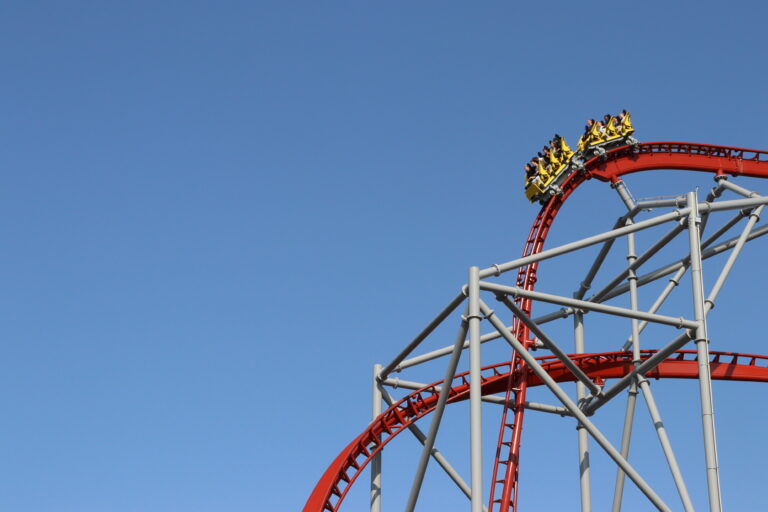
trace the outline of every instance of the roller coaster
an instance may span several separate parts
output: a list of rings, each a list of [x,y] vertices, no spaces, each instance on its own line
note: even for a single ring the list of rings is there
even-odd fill
[[[518,511],[521,442],[526,411],[542,412],[555,421],[572,420],[577,427],[578,460],[572,460],[579,481],[581,511],[593,510],[588,456],[593,442],[617,465],[612,510],[620,510],[625,479],[629,479],[648,500],[648,508],[666,511],[673,509],[630,463],[628,455],[636,395],[645,399],[682,511],[694,509],[675,451],[650,387],[649,379],[693,379],[698,381],[697,412],[701,417],[708,508],[712,511],[722,511],[722,502],[711,381],[768,382],[768,355],[710,351],[706,319],[746,243],[768,234],[768,227],[755,227],[768,197],[734,183],[733,177],[768,178],[768,151],[686,142],[639,142],[620,137],[571,161],[527,198],[544,203],[534,221],[520,258],[482,268],[470,266],[465,287],[387,364],[373,367],[373,421],[328,465],[305,504],[304,512],[338,511],[365,468],[370,467],[370,505],[372,512],[382,510],[381,452],[396,437],[408,429],[423,444],[410,491],[401,498],[407,511],[415,510],[428,462],[433,459],[468,498],[472,512]],[[559,211],[572,193],[590,179],[611,184],[625,208],[610,230],[547,250],[543,247]],[[712,173],[716,184],[702,202],[695,191],[672,197],[636,201],[622,178],[629,174],[654,170],[688,170]],[[471,481],[466,482],[434,445],[446,406],[469,400]],[[600,249],[571,297],[535,291],[540,262],[562,258],[588,246]],[[585,352],[584,318],[588,314],[627,318],[630,332],[619,350],[596,353]],[[494,403],[501,415],[488,496],[483,496],[483,455],[481,447],[481,404]],[[615,447],[590,419],[600,408],[627,390],[627,411],[620,448]],[[413,382],[392,376],[437,358],[447,358],[444,378],[430,383]],[[627,239],[624,267],[594,293],[587,296],[618,239]],[[658,312],[686,274],[693,316],[666,316]],[[457,332],[454,344],[418,355],[413,354],[436,329],[454,318]],[[574,352],[568,354],[545,330],[545,323],[572,319]],[[481,345],[499,339],[512,349],[511,359],[481,368]],[[679,236],[687,249],[681,258],[649,271],[644,265]],[[650,325],[675,331],[658,349],[641,348],[641,332]],[[702,276],[703,261],[720,254],[728,256],[711,288],[705,291]],[[665,278],[669,280],[648,310],[638,308],[638,292],[643,286]],[[638,255],[635,235],[666,224],[670,229]],[[545,385],[559,404],[537,403],[527,400],[528,389]],[[532,317],[533,304],[553,304],[561,308],[536,318]],[[482,299],[490,296],[513,320],[510,326]],[[705,228],[721,213],[732,216],[706,237]],[[469,372],[456,372],[463,351],[469,351]],[[427,432],[420,430],[415,421],[428,415],[432,418]],[[613,297],[628,297],[629,307],[607,304]],[[393,398],[387,388],[413,390],[400,398]],[[724,235],[742,222],[738,234],[725,240]],[[565,391],[564,383],[576,382],[575,393]],[[517,277],[509,283],[502,280],[512,272]],[[534,351],[547,351],[549,355],[534,357]],[[481,336],[481,324],[492,328]],[[666,213],[641,218],[659,210]]]

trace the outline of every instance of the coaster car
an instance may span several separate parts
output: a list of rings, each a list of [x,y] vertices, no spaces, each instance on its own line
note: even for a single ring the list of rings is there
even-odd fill
[[[535,157],[526,167],[529,171],[526,176],[525,193],[528,200],[533,203],[537,201],[543,204],[552,196],[560,192],[560,185],[573,173],[582,169],[585,162],[595,156],[604,156],[607,151],[616,147],[627,145],[635,145],[639,142],[632,137],[634,130],[629,112],[624,111],[618,116],[612,116],[606,115],[603,121],[590,120],[585,128],[584,134],[580,139],[575,152],[571,151],[563,138],[558,136],[550,142],[550,146],[554,148],[551,152],[539,153],[539,157]],[[535,169],[531,166],[535,160]]]

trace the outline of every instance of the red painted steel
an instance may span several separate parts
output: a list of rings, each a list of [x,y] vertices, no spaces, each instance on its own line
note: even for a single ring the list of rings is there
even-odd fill
[[[304,508],[304,512],[337,511],[350,487],[374,455],[383,449],[385,445],[409,425],[432,411],[436,405],[442,381],[438,381],[406,396],[385,411],[339,454],[320,479]],[[724,352],[710,352],[712,378],[718,380],[768,382],[768,355],[759,355]],[[633,370],[632,352],[617,352],[569,355],[573,361],[592,378],[620,378]],[[695,351],[678,351],[665,360],[645,376],[649,378],[673,378],[698,379],[698,365]],[[482,368],[482,394],[487,395],[505,391],[510,372],[510,362],[504,362]],[[557,382],[570,382],[575,380],[573,374],[554,356],[536,358]],[[469,399],[469,372],[464,372],[456,375],[452,380],[448,403],[460,402]],[[539,378],[528,370],[528,387],[534,387],[542,384]],[[645,360],[657,351],[646,350],[641,352],[641,359]]]
[[[591,178],[612,182],[629,173],[660,169],[682,169],[761,178],[768,178],[768,151],[684,142],[653,142],[615,148],[602,157],[596,157],[586,162],[584,170],[573,173],[562,185],[562,193],[554,196],[542,208],[536,218],[525,244],[523,257],[542,251],[549,230],[560,208],[569,195],[584,181]],[[371,458],[409,424],[432,410],[437,399],[434,389],[435,383],[406,397],[388,409],[342,451],[321,477],[305,506],[304,512],[337,511],[351,484]],[[505,392],[509,406],[505,405],[494,466],[489,511],[516,509],[520,443],[526,391],[528,387],[541,384],[537,377],[530,372],[523,360],[514,356],[511,361],[483,369],[494,373],[483,381],[483,394]],[[756,361],[767,362],[768,356],[713,353],[712,378],[717,379],[768,382],[768,368],[757,365]],[[621,377],[631,370],[631,354],[624,352],[572,356],[590,376],[604,378]],[[698,370],[695,361],[686,358],[693,353],[683,351],[665,361],[647,376],[659,378],[697,378]],[[538,262],[519,269],[516,285],[530,290],[534,288],[538,266]],[[571,375],[554,358],[542,358],[550,374],[558,381],[571,380]],[[452,386],[449,403],[466,399],[468,395],[468,374],[456,375],[461,384]],[[527,329],[520,323],[515,322],[515,334],[531,346]],[[517,304],[530,315],[532,302],[522,298]],[[494,499],[498,484],[502,485],[500,499]],[[505,466],[504,479],[497,479],[501,466]],[[721,357],[732,358],[730,363],[721,362]],[[513,421],[508,423],[508,412],[513,412]],[[738,363],[744,358],[750,358],[750,363]],[[498,369],[507,367],[505,373]]]

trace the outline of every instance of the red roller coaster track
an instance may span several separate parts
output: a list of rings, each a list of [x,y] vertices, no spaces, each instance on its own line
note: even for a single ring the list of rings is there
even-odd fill
[[[561,206],[580,184],[589,179],[614,182],[624,175],[636,172],[660,169],[694,170],[724,175],[768,178],[768,151],[684,142],[653,142],[616,148],[585,163],[584,170],[571,175],[562,185],[562,193],[554,196],[542,207],[535,220],[525,244],[523,256],[533,255],[542,251],[549,230]],[[439,381],[408,395],[390,407],[377,418],[335,458],[314,488],[303,510],[308,512],[337,511],[352,484],[371,459],[394,437],[415,421],[433,410],[437,401]],[[542,384],[522,359],[513,355],[513,360],[483,368],[482,395],[505,392],[509,406],[505,407],[492,479],[501,485],[500,498],[494,499],[496,486],[492,485],[489,511],[516,509],[519,453],[526,389]],[[722,380],[768,382],[768,356],[711,352],[711,378]],[[570,356],[589,377],[596,378],[619,378],[629,373],[633,368],[631,352],[610,352],[597,354],[579,354]],[[695,378],[699,375],[694,351],[678,351],[646,375],[655,378]],[[448,402],[453,403],[468,399],[469,394],[469,378],[467,372],[454,376]],[[573,375],[553,356],[538,359],[556,381],[573,381]],[[535,287],[538,262],[520,268],[517,278],[517,286],[530,291]],[[526,326],[516,321],[514,329],[517,338],[531,344]],[[518,303],[526,314],[531,313],[531,300],[520,298]],[[497,477],[501,465],[506,467],[503,480]],[[507,411],[512,412],[514,419],[508,424]],[[654,351],[643,351],[643,358],[649,357]]]

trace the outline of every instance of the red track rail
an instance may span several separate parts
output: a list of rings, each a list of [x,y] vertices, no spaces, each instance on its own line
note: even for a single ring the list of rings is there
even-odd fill
[[[596,157],[586,162],[584,171],[572,174],[562,185],[562,194],[553,197],[539,212],[526,242],[523,255],[536,254],[542,250],[549,230],[560,208],[570,194],[584,181],[591,178],[612,182],[629,173],[660,169],[675,169],[711,172],[716,174],[768,178],[768,151],[683,142],[652,142],[640,144],[637,148],[624,146],[611,150],[602,158]],[[371,458],[408,425],[433,410],[437,397],[434,388],[439,382],[408,395],[373,421],[366,430],[346,447],[326,470],[307,501],[303,512],[337,511],[351,485]],[[526,389],[541,384],[521,359],[513,356],[512,361],[484,368],[483,384],[483,394],[505,392],[512,406],[504,411],[496,459],[489,512],[498,504],[501,512],[516,509],[519,453]],[[712,379],[768,382],[768,356],[712,352]],[[632,370],[631,354],[624,352],[572,356],[589,376],[616,379]],[[658,378],[698,378],[698,369],[692,352],[683,351],[666,360],[647,376]],[[468,399],[468,374],[464,373],[454,377],[449,403]],[[538,262],[518,270],[517,286],[534,289]],[[554,358],[541,358],[550,374],[558,381],[572,380],[570,374]],[[528,340],[527,330],[519,322],[514,330],[519,339]],[[525,300],[519,304],[526,313],[531,314],[531,301]],[[497,482],[503,485],[499,499],[493,499]],[[506,465],[504,479],[496,481],[499,468]],[[515,415],[513,421],[507,424],[507,410]],[[644,351],[645,358],[653,351]],[[511,438],[505,441],[505,433]]]

